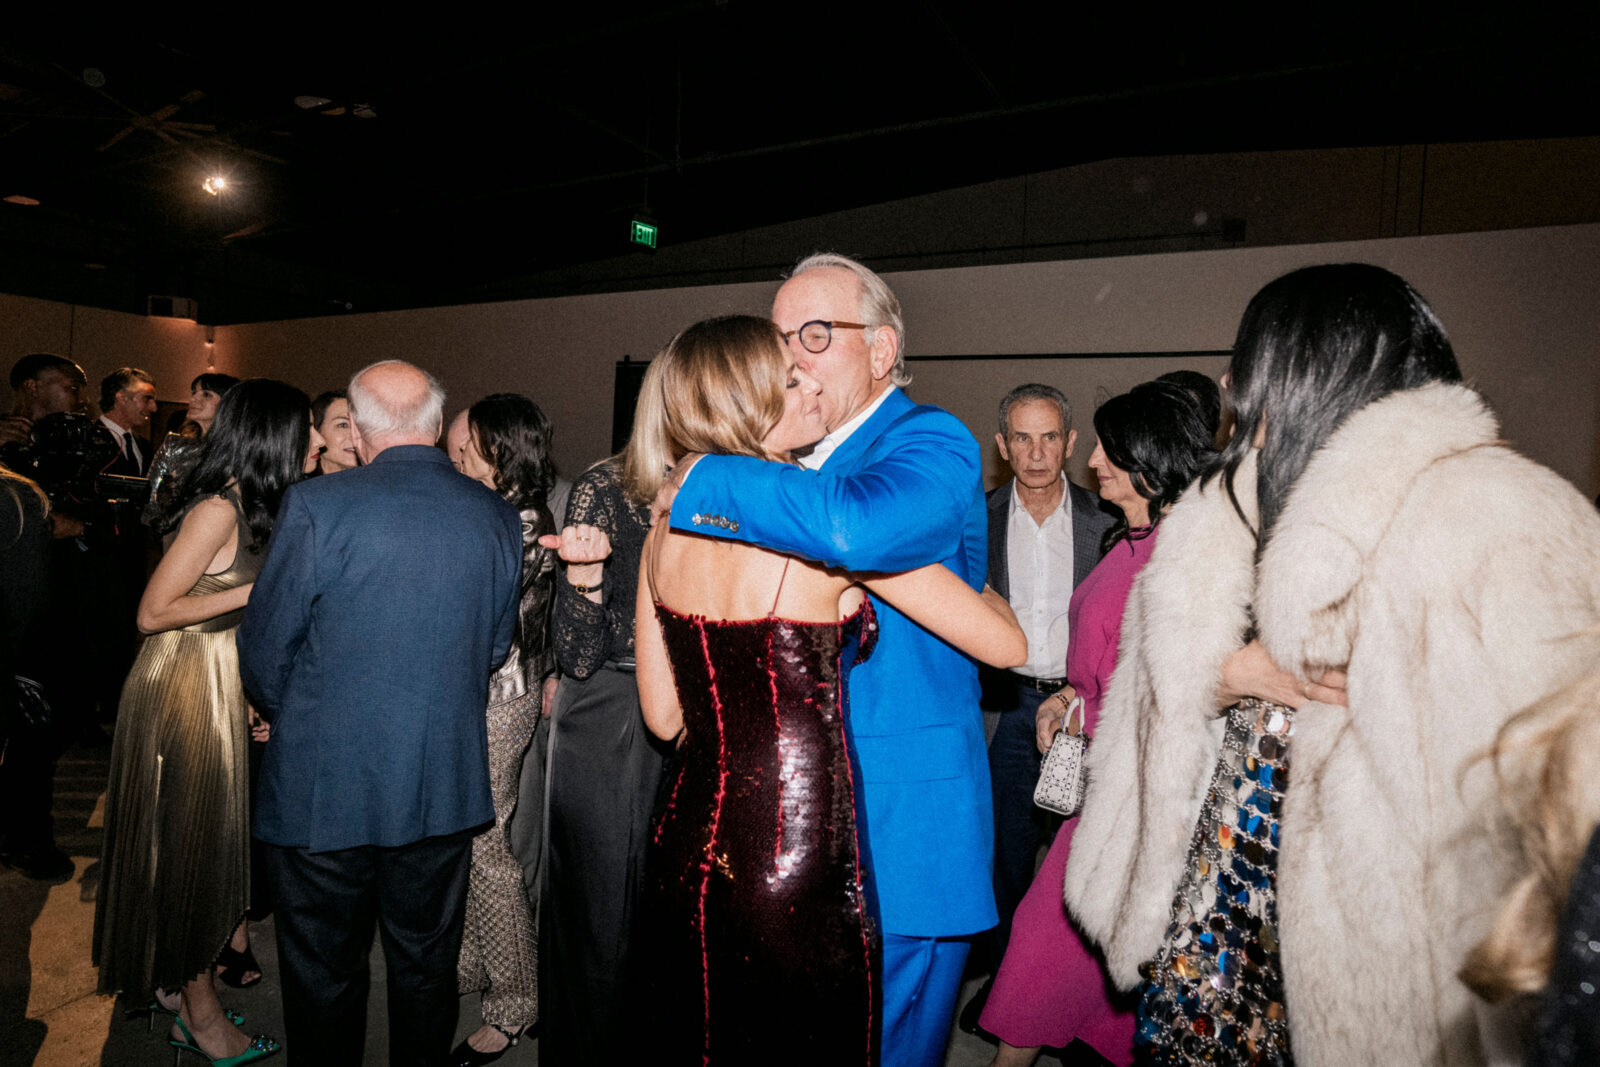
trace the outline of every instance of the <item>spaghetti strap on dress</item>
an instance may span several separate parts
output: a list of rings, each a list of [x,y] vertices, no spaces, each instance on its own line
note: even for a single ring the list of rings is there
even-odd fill
[[[838,623],[783,620],[772,612],[762,619],[717,621],[680,614],[656,603],[685,725],[681,764],[653,838],[647,867],[646,904],[652,930],[658,1025],[652,1032],[653,1048],[663,1063],[745,1064],[770,1058],[774,1046],[795,1062],[871,1064],[878,992],[878,933],[863,890],[855,791],[845,738],[847,669],[869,653],[876,627],[869,602]]]

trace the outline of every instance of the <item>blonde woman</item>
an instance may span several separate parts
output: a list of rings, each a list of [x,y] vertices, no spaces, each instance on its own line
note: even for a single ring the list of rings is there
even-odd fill
[[[1593,947],[1600,925],[1600,769],[1600,668],[1592,669],[1560,693],[1518,715],[1502,729],[1491,755],[1504,812],[1517,831],[1524,873],[1507,896],[1489,935],[1471,951],[1460,975],[1465,984],[1494,1004],[1529,995],[1537,996],[1537,1018],[1524,1062],[1542,1067],[1572,1067],[1600,1062],[1600,1012],[1595,1004],[1600,984],[1600,952]],[[1592,634],[1590,660],[1597,659]]]
[[[873,607],[852,576],[752,545],[710,539],[657,525],[645,543],[636,614],[639,687],[645,723],[658,737],[678,744],[681,762],[651,844],[645,903],[654,939],[653,1048],[665,1062],[745,1063],[769,1057],[776,1037],[786,1058],[826,1064],[875,1062],[873,1011],[879,945],[858,833],[845,695],[851,665],[869,656],[877,634]],[[668,464],[705,451],[789,463],[791,452],[824,436],[817,384],[796,367],[771,321],[738,315],[695,324],[676,336],[651,365],[629,485],[637,499],[653,499]],[[1026,642],[1003,598],[978,594],[943,565],[866,580],[866,588],[957,648],[1000,667],[1025,659]]]

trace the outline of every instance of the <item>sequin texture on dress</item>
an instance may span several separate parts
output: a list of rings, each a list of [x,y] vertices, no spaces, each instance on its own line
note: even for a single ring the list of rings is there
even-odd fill
[[[1293,710],[1279,705],[1249,699],[1230,708],[1222,750],[1190,848],[1187,869],[1174,902],[1172,922],[1158,958],[1142,966],[1136,1049],[1139,1063],[1157,1065],[1236,1064],[1284,1067],[1292,1063],[1279,958],[1276,880],[1282,804],[1287,789]]]
[[[654,835],[647,866],[647,904],[655,945],[657,1027],[652,1032],[652,1051],[664,1063],[740,1064],[768,1060],[777,1046],[794,1062],[839,1064],[871,1062],[877,938],[863,890],[853,778],[845,740],[844,666],[864,657],[876,626],[867,603],[841,623],[799,622],[772,617],[748,621],[709,621],[656,607],[686,724],[681,766]]]

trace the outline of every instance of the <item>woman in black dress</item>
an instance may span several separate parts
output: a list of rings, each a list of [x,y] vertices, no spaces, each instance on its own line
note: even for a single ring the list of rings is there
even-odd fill
[[[556,578],[551,642],[562,677],[551,715],[548,763],[546,851],[540,891],[539,926],[540,1055],[551,1062],[574,1065],[615,1063],[635,1044],[628,1029],[636,1023],[639,1003],[633,932],[650,819],[667,749],[650,737],[641,720],[634,670],[634,606],[641,548],[649,528],[649,508],[624,493],[622,472],[631,448],[588,469],[573,485],[562,535],[545,539],[546,547],[559,549],[565,567]]]

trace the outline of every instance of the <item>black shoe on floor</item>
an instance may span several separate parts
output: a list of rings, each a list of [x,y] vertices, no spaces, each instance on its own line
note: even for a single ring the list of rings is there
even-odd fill
[[[70,881],[75,871],[74,864],[68,856],[53,845],[31,850],[15,848],[8,844],[0,847],[0,865],[16,870],[31,879],[48,882],[55,885]]]
[[[448,1061],[449,1067],[482,1067],[499,1059],[514,1046],[518,1044],[521,1038],[527,1031],[527,1027],[520,1028],[515,1032],[510,1031],[491,1022],[489,1025],[506,1037],[509,1043],[497,1052],[481,1052],[471,1047],[465,1039],[453,1050]]]
[[[958,1014],[958,1026],[964,1032],[972,1035],[986,1037],[987,1033],[979,1025],[979,1018],[993,987],[993,978],[988,978]]]

